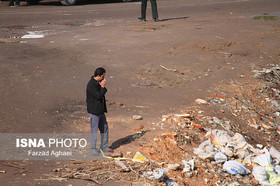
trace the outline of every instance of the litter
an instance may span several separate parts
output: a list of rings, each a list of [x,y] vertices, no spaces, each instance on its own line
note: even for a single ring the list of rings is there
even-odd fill
[[[214,158],[215,161],[218,162],[223,162],[227,161],[227,156],[223,154],[223,153],[218,151],[215,155]]]
[[[165,182],[166,186],[178,186],[180,185],[171,179],[169,179],[165,180]]]
[[[226,156],[231,157],[234,155],[233,150],[232,152],[232,148],[228,147],[222,147],[221,146],[220,151],[226,155]]]
[[[187,117],[187,118],[192,116],[189,114],[177,114],[173,116],[178,117]]]
[[[272,161],[271,156],[267,149],[265,147],[264,150],[261,152],[266,152],[263,154],[261,154],[257,156],[254,160],[254,162],[255,162],[264,167],[270,165]]]
[[[228,185],[229,186],[239,186],[241,185],[237,182],[233,182]]]
[[[279,174],[280,174],[280,166],[278,165],[277,164],[274,168],[276,173]]]
[[[44,38],[44,34],[43,36],[42,32],[38,31],[33,31],[35,32],[28,31],[28,34],[25,35],[20,38],[27,39],[33,39],[40,38]]]
[[[265,169],[266,168],[259,166],[257,166],[253,168],[252,173],[254,177],[260,184],[265,185],[270,185],[268,179],[268,174]]]
[[[194,170],[194,159],[187,161],[186,160],[182,160],[182,163],[185,167],[182,172],[185,173],[185,172],[189,172],[193,170]]]
[[[269,183],[273,185],[280,184],[280,174],[276,174],[274,171],[274,166],[272,165],[268,165],[270,166],[266,166],[265,169],[267,172],[269,176],[268,175],[269,179]]]
[[[136,152],[136,153],[133,158],[133,161],[140,162],[144,162],[148,161],[148,158],[147,158],[142,154],[140,152]]]
[[[180,166],[180,164],[168,164],[168,167],[166,168],[173,170],[177,170]]]
[[[222,153],[229,157],[232,157],[234,154],[232,150],[234,149],[235,144],[231,137],[230,137],[226,131],[222,130],[219,130],[215,129],[210,131],[205,135],[210,137],[214,146],[219,149]]]
[[[276,150],[272,145],[269,152],[272,157],[278,159],[276,160],[280,161],[280,152]]]
[[[122,168],[122,171],[127,172],[131,170],[122,162],[118,160],[114,160],[116,161],[114,162]]]
[[[250,170],[249,170],[240,163],[235,160],[232,160],[225,162],[223,166],[223,169],[227,171],[228,173],[233,174],[238,174],[245,175],[250,173]]]
[[[211,135],[210,137],[214,146],[217,148],[224,147],[229,143],[231,143],[232,145],[233,142],[231,138],[226,131],[222,130],[219,130],[215,129],[211,131],[209,132],[211,133],[207,133],[206,136]]]
[[[212,144],[211,143],[210,139],[208,140],[207,140],[201,143],[198,148],[194,148],[194,154],[198,155],[200,158],[204,159],[212,157],[215,155],[214,149]]]
[[[236,144],[235,149],[237,151],[236,154],[240,159],[244,159],[251,153],[249,152],[254,152],[255,150],[252,145],[248,144],[244,137],[241,134],[237,133],[233,136],[233,139]]]
[[[146,176],[149,177],[149,178],[158,180],[162,178],[169,170],[170,169],[165,168],[161,168],[153,171],[147,171],[143,173],[145,177]]]

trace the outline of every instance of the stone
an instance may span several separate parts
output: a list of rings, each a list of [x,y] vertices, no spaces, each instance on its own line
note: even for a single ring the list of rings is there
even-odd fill
[[[142,116],[138,115],[133,115],[133,119],[136,120],[142,120],[143,119]]]
[[[199,98],[195,100],[196,103],[201,104],[207,104],[207,101]]]

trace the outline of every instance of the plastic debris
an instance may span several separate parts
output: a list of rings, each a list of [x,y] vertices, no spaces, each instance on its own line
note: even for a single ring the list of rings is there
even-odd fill
[[[214,158],[215,161],[218,162],[223,162],[227,161],[227,156],[223,154],[223,153],[218,151],[215,155]]]
[[[178,186],[180,185],[171,179],[169,179],[165,180],[165,182],[166,186]]]
[[[212,144],[211,143],[210,139],[208,140],[207,140],[201,143],[198,148],[194,148],[194,154],[198,155],[200,158],[204,159],[212,157],[215,155],[214,149]]]
[[[234,149],[235,144],[231,137],[230,137],[226,131],[222,130],[219,130],[215,129],[210,131],[206,134],[206,136],[210,136],[210,138],[214,146],[219,149],[222,153],[229,157],[232,157],[234,154],[232,150]]]
[[[274,172],[274,166],[272,165],[268,165],[270,166],[266,166],[265,169],[267,172],[269,176],[268,175],[269,179],[269,183],[273,185],[280,184],[280,174],[276,174],[275,170]]]
[[[276,160],[280,161],[280,152],[276,150],[272,145],[269,152],[272,157],[278,159]]]
[[[173,170],[177,170],[180,166],[180,164],[168,164],[168,167],[166,168]]]
[[[254,177],[260,184],[265,185],[270,185],[268,179],[268,174],[265,169],[266,168],[259,166],[257,166],[253,168],[252,173]]]
[[[206,136],[210,135],[210,137],[214,146],[217,148],[224,147],[229,143],[233,143],[232,139],[228,134],[226,131],[222,130],[219,130],[215,129],[206,134]]]
[[[240,184],[239,183],[235,181],[235,182],[230,183],[228,186],[240,186]]]
[[[280,174],[280,166],[278,165],[277,164],[274,168],[276,173],[279,174]]]
[[[194,159],[187,161],[186,160],[182,160],[182,164],[185,166],[182,172],[185,173],[185,172],[189,172],[193,170],[194,170]]]
[[[270,165],[272,161],[271,156],[267,149],[265,147],[264,150],[261,152],[266,152],[263,154],[261,154],[256,157],[255,156],[254,162],[255,162],[264,167]]]
[[[33,31],[28,31],[28,34],[25,35],[20,38],[27,39],[33,39],[40,38],[44,38],[44,36],[41,31],[37,31],[31,32]]]
[[[225,162],[223,166],[223,169],[227,171],[228,173],[233,174],[238,174],[245,175],[250,173],[250,170],[249,170],[244,166],[242,164],[235,160],[231,160],[226,162]]]
[[[244,159],[251,153],[249,152],[254,152],[255,150],[253,146],[247,143],[247,142],[243,136],[241,134],[237,133],[233,136],[233,139],[236,144],[235,149],[236,150],[238,151],[236,153],[240,159]]]
[[[116,161],[114,162],[122,168],[122,171],[127,172],[131,170],[122,162],[118,160],[114,160]]]
[[[144,172],[144,175],[147,176],[152,179],[156,179],[158,180],[162,178],[169,170],[170,169],[165,168],[161,168],[153,171],[148,171]]]
[[[140,152],[136,152],[136,153],[133,158],[133,161],[140,162],[144,162],[148,161],[148,158],[147,158],[142,154]]]

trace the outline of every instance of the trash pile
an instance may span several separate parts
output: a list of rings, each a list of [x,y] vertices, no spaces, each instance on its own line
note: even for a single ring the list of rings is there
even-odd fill
[[[260,184],[267,185],[275,185],[280,184],[280,152],[276,150],[273,146],[271,146],[269,152],[266,147],[262,149],[256,148],[249,144],[241,134],[237,133],[231,138],[226,131],[220,130],[215,130],[208,131],[206,135],[209,139],[200,144],[198,148],[194,148],[194,153],[202,159],[210,158],[213,162],[214,161],[218,163],[224,163],[222,169],[233,175],[238,174],[242,175],[246,175],[251,173],[251,171],[243,165],[246,165],[252,169],[252,173],[254,176],[255,180],[259,181]]]
[[[254,128],[262,131],[267,134],[276,133],[280,134],[280,66],[270,65],[271,67],[260,70],[252,70],[255,74],[255,78],[262,80],[263,81],[259,81],[257,85],[253,84],[253,85],[237,85],[230,87],[235,90],[233,96],[227,96],[222,95],[212,94],[208,101],[212,104],[219,104],[224,109],[230,109],[232,115],[243,121],[247,122],[250,126]],[[222,96],[222,98],[218,98]]]
[[[186,111],[179,114],[171,114],[163,115],[161,122],[155,123],[154,129],[150,132],[162,130],[161,134],[149,138],[145,135],[137,140],[143,140],[145,144],[136,149],[139,152],[123,152],[118,155],[103,156],[107,160],[84,162],[78,163],[74,161],[66,167],[54,171],[49,175],[51,178],[84,179],[100,184],[110,180],[116,181],[128,181],[132,183],[148,183],[154,185],[166,185],[170,186],[185,185],[280,185],[280,136],[280,67],[275,65],[269,68],[265,68],[259,71],[254,70],[255,78],[262,80],[257,83],[246,85],[235,84],[227,91],[220,91],[204,99],[199,98],[195,100],[196,105],[188,107]],[[140,130],[143,134],[148,131]]]

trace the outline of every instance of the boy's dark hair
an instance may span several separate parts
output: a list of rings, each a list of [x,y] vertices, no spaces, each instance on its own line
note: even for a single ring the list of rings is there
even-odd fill
[[[94,73],[94,77],[104,75],[102,74],[106,73],[106,70],[104,68],[100,67],[96,69]]]

